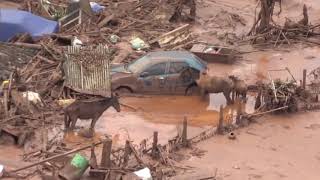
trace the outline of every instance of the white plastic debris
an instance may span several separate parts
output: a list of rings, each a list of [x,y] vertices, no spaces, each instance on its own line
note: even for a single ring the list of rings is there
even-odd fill
[[[27,91],[22,93],[23,97],[24,98],[25,98],[29,101],[35,104],[41,104],[39,105],[43,106],[43,104],[39,94],[31,91]]]
[[[136,50],[140,50],[144,49],[149,48],[149,45],[144,41],[138,37],[134,38],[133,37],[131,41],[130,41],[132,48]]]
[[[143,180],[152,180],[151,172],[150,172],[149,168],[145,167],[147,168],[142,169],[138,171],[136,171],[133,173]]]
[[[104,10],[105,8],[106,7],[102,6],[95,2],[90,2],[90,5],[92,9],[95,13],[98,13]]]
[[[76,37],[75,36],[72,40],[72,46],[81,47],[83,44],[81,40],[80,40]]]
[[[0,164],[0,179],[3,175],[4,171],[4,166]]]
[[[105,9],[105,6],[102,6],[95,2],[89,2],[90,5],[92,10],[94,11],[92,12],[98,13]],[[71,0],[71,3],[75,3],[81,1],[79,0]]]

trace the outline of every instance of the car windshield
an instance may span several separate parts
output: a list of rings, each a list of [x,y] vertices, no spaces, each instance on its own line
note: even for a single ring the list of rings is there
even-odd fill
[[[144,56],[137,60],[132,62],[127,65],[127,69],[132,72],[135,73],[139,72],[144,67],[148,64],[150,63],[150,59],[149,56],[145,55],[147,56]]]
[[[193,54],[193,55],[195,58],[196,59],[199,61],[203,68],[205,68],[207,65],[207,63],[197,56]]]

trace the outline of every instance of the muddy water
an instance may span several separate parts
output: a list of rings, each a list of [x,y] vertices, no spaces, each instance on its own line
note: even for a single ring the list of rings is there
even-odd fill
[[[233,105],[229,106],[225,105],[225,97],[221,94],[211,94],[205,102],[197,96],[153,96],[140,98],[132,97],[123,97],[120,102],[136,109],[137,111],[123,107],[121,113],[117,113],[113,108],[108,109],[99,120],[96,125],[96,136],[89,141],[99,140],[100,137],[104,135],[108,135],[112,137],[114,146],[120,146],[124,144],[125,140],[134,140],[135,143],[140,143],[144,138],[151,139],[154,131],[158,131],[159,135],[159,142],[163,144],[176,135],[182,130],[181,125],[185,116],[188,120],[188,136],[192,137],[198,134],[202,131],[210,126],[216,126],[219,118],[219,111],[220,105],[223,105],[224,119],[226,123],[232,123],[236,114],[237,107],[241,106],[242,110],[248,112],[253,112],[253,97],[249,96],[247,104],[243,104],[238,101]],[[72,133],[65,136],[66,142],[77,143],[88,142],[87,139],[80,136],[81,133]],[[85,128],[89,127],[91,121],[78,121],[77,126],[81,126]]]
[[[251,64],[253,71],[255,75],[251,75],[251,77],[247,75],[247,79],[248,79],[252,82],[259,80],[268,79],[268,70],[275,70],[289,68],[291,73],[297,81],[302,80],[302,73],[304,68],[309,72],[316,68],[320,66],[320,48],[316,47],[312,47],[304,48],[297,44],[295,45],[297,49],[286,52],[281,52],[273,51],[256,54],[251,54],[246,57],[251,60]],[[283,80],[292,79],[290,73],[283,71],[270,71],[270,76],[275,79],[279,78]],[[250,66],[247,64],[243,66]]]
[[[0,164],[5,165],[5,166],[7,170],[12,170],[10,169],[16,168],[20,166],[26,165],[27,163],[20,162],[20,158],[19,155],[21,155],[23,151],[24,150],[19,149],[15,146],[11,145],[1,145],[0,148]]]
[[[137,112],[132,112],[132,110],[123,108],[122,113],[117,113],[112,110],[108,110],[101,119],[97,122],[97,132],[111,134],[117,138],[121,144],[124,139],[130,139],[141,140],[152,135],[153,131],[158,131],[163,142],[177,134],[178,125],[180,125],[184,117],[188,118],[189,127],[194,128],[189,132],[195,134],[208,126],[216,126],[219,117],[218,110],[221,104],[224,106],[224,118],[227,123],[231,123],[234,119],[237,107],[241,106],[243,111],[249,113],[253,112],[254,97],[250,95],[247,104],[242,104],[236,103],[232,106],[226,106],[224,97],[220,94],[210,95],[210,100],[203,101],[197,96],[188,97],[182,96],[155,96],[140,98],[129,97],[121,99],[122,103],[126,104],[135,108]],[[298,48],[288,51],[270,51],[248,54],[244,56],[244,60],[233,65],[217,64],[210,64],[209,66],[211,75],[224,76],[230,74],[234,74],[245,80],[250,84],[260,80],[268,80],[268,70],[274,70],[288,68],[297,81],[302,80],[302,70],[306,68],[309,72],[316,67],[320,67],[320,48],[314,47],[305,48],[299,45],[294,45]],[[269,73],[272,78],[280,78],[284,80],[293,78],[288,72],[273,71]]]

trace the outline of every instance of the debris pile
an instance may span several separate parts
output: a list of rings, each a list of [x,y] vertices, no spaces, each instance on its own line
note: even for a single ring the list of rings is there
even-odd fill
[[[306,5],[303,6],[303,15],[302,19],[296,22],[287,18],[285,24],[282,26],[277,24],[273,20],[274,10],[275,4],[279,3],[281,8],[282,1],[274,0],[259,0],[260,7],[260,11],[256,16],[255,22],[252,27],[248,34],[251,37],[247,38],[254,43],[264,42],[263,43],[267,42],[271,43],[275,46],[283,44],[291,44],[295,42],[300,42],[302,41],[315,44],[320,44],[313,40],[307,38],[320,34],[318,29],[319,25],[318,24],[314,25],[310,25],[308,14],[308,10]],[[281,9],[279,13],[281,13]]]
[[[50,149],[35,150],[29,153],[25,154],[24,159],[27,160],[42,157],[42,159],[28,165],[5,173],[5,176],[10,177],[17,177],[22,178],[21,172],[25,170],[25,177],[33,175],[36,171],[41,170],[42,176],[49,177],[75,178],[75,177],[80,178],[88,167],[90,177],[103,177],[108,179],[127,178],[135,176],[161,179],[174,176],[180,171],[192,169],[192,167],[185,167],[178,163],[179,159],[183,159],[184,155],[179,155],[177,151],[182,148],[190,148],[192,143],[191,139],[187,139],[187,122],[186,118],[183,122],[183,130],[175,137],[167,142],[169,144],[162,145],[158,143],[158,132],[154,132],[152,142],[148,139],[143,139],[140,145],[136,145],[130,140],[126,140],[124,147],[112,148],[112,141],[110,138],[106,137],[99,141],[91,144],[76,148],[70,149],[61,144],[53,143],[49,140],[47,148],[50,147]],[[84,151],[91,148],[89,159]],[[37,166],[38,166],[37,170],[32,170]],[[97,153],[97,151],[101,151],[101,153]],[[97,156],[97,154],[101,154],[101,156]]]
[[[257,98],[256,108],[262,110],[267,111],[275,109],[282,108],[287,110],[290,112],[296,112],[298,109],[299,93],[298,95],[299,89],[299,88],[294,81],[285,82],[280,80],[281,79],[276,79],[278,80],[273,81],[269,84],[264,84],[261,88],[261,89]]]

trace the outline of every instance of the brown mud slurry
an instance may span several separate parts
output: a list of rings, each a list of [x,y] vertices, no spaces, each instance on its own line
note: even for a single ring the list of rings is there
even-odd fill
[[[237,101],[232,105],[226,105],[225,97],[220,93],[218,94],[211,94],[206,100],[202,100],[199,96],[153,96],[149,98],[127,98],[123,100],[123,102],[140,110],[139,115],[144,117],[148,121],[153,123],[166,124],[180,124],[184,117],[188,117],[188,122],[190,126],[196,126],[200,127],[203,126],[216,125],[219,117],[219,112],[220,106],[221,104],[224,108],[225,121],[230,121],[230,116],[235,116],[235,112],[238,106],[243,106],[244,109],[247,104]],[[253,104],[248,104],[248,110],[252,105]],[[253,98],[249,97],[250,101]]]
[[[87,138],[82,135],[80,129],[80,132],[73,131],[71,132],[66,132],[64,135],[63,139],[65,143],[70,144],[77,144],[81,143],[81,145],[85,145],[94,143],[99,141],[102,140],[103,135],[100,133],[94,133],[94,136],[91,138]]]
[[[305,179],[308,180],[319,180],[320,156],[319,144],[320,132],[320,125],[319,112],[310,112],[308,113],[287,114],[281,115],[264,117],[254,124],[236,131],[236,140],[231,140],[224,136],[218,136],[208,140],[198,143],[197,147],[206,152],[203,157],[192,157],[179,163],[187,166],[191,166],[196,168],[186,172],[182,175],[172,179],[179,180],[192,179],[192,177],[199,174],[203,177],[213,176],[217,169],[217,179],[230,180],[297,180]]]
[[[0,148],[0,164],[5,165],[8,167],[12,168],[16,168],[26,164],[28,163],[22,162],[21,161],[21,157],[18,155],[21,155],[23,151],[23,150],[16,147],[17,146],[9,145],[1,145]]]
[[[143,139],[151,137],[154,131],[159,131],[159,140],[162,144],[167,142],[167,140],[177,135],[177,131],[180,127],[185,116],[188,120],[189,132],[188,136],[191,137],[196,135],[210,126],[216,126],[219,118],[219,114],[217,110],[223,105],[225,123],[232,123],[235,116],[237,107],[241,106],[243,110],[249,113],[253,111],[253,96],[248,96],[247,104],[241,103],[238,101],[233,105],[226,106],[224,96],[221,94],[210,94],[210,102],[207,100],[203,101],[199,96],[151,96],[142,98],[130,97],[122,97],[121,102],[138,110],[134,112],[130,109],[123,107],[121,113],[117,113],[113,108],[108,109],[97,122],[95,130],[96,132],[94,139],[98,139],[103,135],[108,135],[112,137],[115,146],[122,146],[127,139],[134,140],[135,143],[140,143]],[[82,137],[79,133],[65,135],[65,140],[70,142],[77,143],[83,142],[87,139]],[[91,121],[79,120],[76,126],[88,127]]]
[[[192,157],[181,164],[198,167],[192,171],[202,174],[210,173],[213,177],[216,168],[218,168],[218,177],[225,180],[244,179],[256,179],[263,180],[278,179],[299,180],[297,179],[319,180],[320,156],[319,146],[320,130],[319,113],[297,114],[299,115],[268,116],[264,118],[265,122],[254,124],[237,132],[237,139],[232,141],[223,136],[216,137],[200,143],[198,147],[209,152],[202,158]],[[198,134],[209,126],[216,125],[218,118],[218,109],[221,104],[225,106],[224,96],[214,94],[209,101],[201,101],[200,97],[170,96],[154,96],[142,98],[124,97],[120,101],[139,110],[135,112],[122,106],[122,112],[118,113],[110,107],[97,122],[95,136],[91,139],[82,137],[77,133],[65,133],[64,141],[73,147],[82,146],[97,141],[106,134],[112,136],[114,148],[124,145],[124,141],[128,139],[133,140],[136,144],[146,138],[152,139],[153,131],[159,131],[159,143],[163,144],[176,135],[183,118],[187,116],[189,121],[188,136],[191,137]],[[268,80],[267,69],[281,69],[288,67],[297,80],[301,80],[304,67],[309,72],[320,65],[320,47],[306,47],[295,43],[289,50],[283,45],[272,50],[244,54],[243,60],[231,65],[221,64],[209,64],[210,74],[222,76],[234,74],[252,84],[259,80]],[[215,43],[218,35],[212,31],[218,30],[218,32],[227,31],[228,27],[213,27],[217,25],[215,14],[224,10],[243,16],[247,22],[245,27],[239,26],[235,29],[229,28],[233,32],[246,34],[252,26],[256,4],[254,0],[224,0],[218,1],[206,0],[198,4],[197,23],[193,30],[202,39],[211,43]],[[310,21],[315,25],[319,20],[320,0],[284,0],[283,13],[280,18],[274,17],[276,21],[284,22],[285,17],[300,19],[303,3],[308,4]],[[21,155],[24,151],[13,146],[0,145],[0,163],[10,168],[14,168],[23,166]],[[231,122],[239,103],[224,108],[226,122]],[[242,104],[244,111],[248,113],[252,113],[253,99],[250,95],[247,104]],[[285,79],[291,77],[286,73],[272,73],[272,77]],[[88,128],[91,121],[78,120],[77,126]],[[0,0],[0,7],[12,6],[12,4]],[[252,48],[239,47],[244,51],[252,51]],[[190,180],[191,175],[187,174]]]

